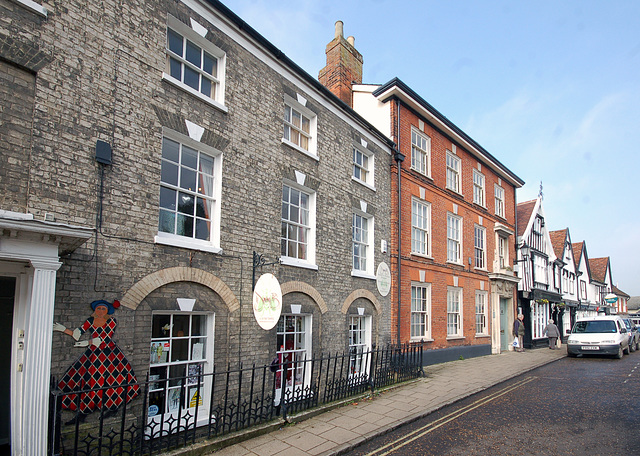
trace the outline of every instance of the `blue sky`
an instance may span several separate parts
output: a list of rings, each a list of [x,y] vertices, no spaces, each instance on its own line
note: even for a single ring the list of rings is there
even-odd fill
[[[519,203],[537,197],[542,182],[547,226],[552,230],[569,228],[573,242],[586,241],[590,258],[610,256],[614,283],[633,297],[640,295],[640,138],[640,1],[633,0],[437,1],[371,0],[367,1],[329,0],[224,0],[222,2],[315,78],[325,63],[325,45],[333,38],[335,21],[343,20],[345,36],[355,36],[355,46],[364,56],[363,83],[384,83],[397,76],[527,183],[517,194]]]

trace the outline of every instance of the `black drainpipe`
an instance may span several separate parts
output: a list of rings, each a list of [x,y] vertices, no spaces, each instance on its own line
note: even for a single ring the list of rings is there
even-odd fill
[[[513,261],[514,265],[516,265],[519,270],[520,266],[518,262],[517,263],[518,257],[518,249],[519,251],[518,242],[518,226],[517,203],[517,199],[516,192],[517,194],[517,189],[514,184],[514,208],[515,230],[514,240],[515,248],[515,257]],[[517,318],[518,313],[519,293],[517,285],[515,286],[516,292],[516,298],[515,318]],[[506,206],[505,208],[505,216],[506,214]]]
[[[398,182],[397,183],[397,195],[398,199],[397,212],[398,231],[397,236],[398,253],[397,270],[397,279],[398,283],[397,296],[397,345],[401,346],[401,337],[400,333],[401,325],[400,319],[401,301],[401,276],[401,250],[402,234],[401,211],[402,198],[401,197],[401,165],[405,158],[405,157],[400,151],[400,101],[396,98],[397,115],[396,122],[396,132],[395,136],[396,144],[394,152],[394,160],[396,161]]]

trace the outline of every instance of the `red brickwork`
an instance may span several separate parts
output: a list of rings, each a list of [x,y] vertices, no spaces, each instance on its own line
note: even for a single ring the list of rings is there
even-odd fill
[[[355,49],[353,45],[342,36],[340,31],[337,37],[326,45],[326,65],[319,73],[319,81],[333,93],[348,105],[352,107],[352,94],[351,87],[352,83],[362,83],[362,71],[363,59],[361,54]]]
[[[475,290],[483,290],[490,294],[489,272],[493,272],[493,264],[496,251],[495,222],[501,223],[515,232],[514,187],[503,180],[485,163],[481,163],[479,171],[485,176],[485,208],[473,203],[473,169],[478,169],[479,160],[432,124],[423,120],[413,111],[401,105],[400,120],[399,149],[406,157],[402,164],[401,215],[402,232],[401,239],[402,262],[401,279],[400,342],[410,342],[411,288],[412,282],[431,283],[431,336],[433,341],[428,348],[442,348],[464,345],[491,344],[491,317],[489,296],[487,300],[487,336],[476,337],[475,304]],[[411,254],[412,198],[420,198],[431,205],[431,251],[428,257]],[[430,178],[411,169],[411,131],[412,127],[427,135],[431,141],[431,174]],[[463,338],[447,339],[447,288],[455,286],[456,279],[458,287],[463,289],[462,302]],[[447,263],[447,213],[453,213],[462,218],[462,265]],[[461,195],[446,188],[446,153],[453,150],[454,144],[457,156],[461,161]],[[481,270],[474,267],[474,228],[476,224],[486,228],[486,268]],[[394,166],[391,179],[392,195],[392,246],[397,246],[397,172]],[[500,183],[505,193],[505,219],[495,216],[494,185]],[[396,281],[391,290],[392,316],[392,340],[397,341],[397,319],[398,285]],[[391,252],[395,259],[392,263],[392,277],[397,278],[397,247]],[[514,236],[508,242],[510,260],[515,257]],[[396,101],[390,107],[394,119],[392,125],[396,126]],[[420,279],[420,271],[424,271],[424,280]]]

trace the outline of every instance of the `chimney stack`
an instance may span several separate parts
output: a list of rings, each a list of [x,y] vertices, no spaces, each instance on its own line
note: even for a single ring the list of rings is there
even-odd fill
[[[363,57],[354,47],[355,39],[352,35],[345,39],[343,33],[343,22],[338,20],[335,24],[335,32],[334,39],[327,44],[325,52],[326,54],[326,66],[319,73],[319,81],[333,93],[348,105],[352,107],[352,83],[362,83],[362,73]]]

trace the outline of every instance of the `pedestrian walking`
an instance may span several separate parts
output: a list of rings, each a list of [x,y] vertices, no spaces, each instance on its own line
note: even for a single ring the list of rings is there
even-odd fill
[[[521,352],[525,352],[523,342],[525,332],[524,319],[524,315],[520,313],[514,323],[513,330],[513,335],[518,338],[518,347],[516,347],[516,351]]]
[[[559,329],[557,327],[554,323],[553,319],[549,319],[547,324],[543,330],[543,334],[547,335],[549,342],[549,349],[560,349],[555,345],[560,335]]]

